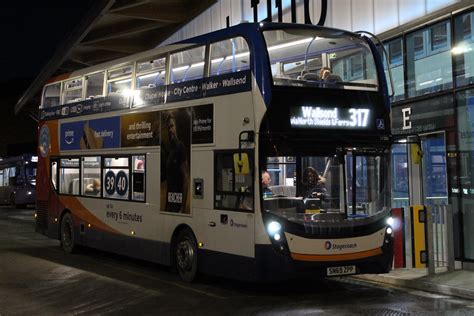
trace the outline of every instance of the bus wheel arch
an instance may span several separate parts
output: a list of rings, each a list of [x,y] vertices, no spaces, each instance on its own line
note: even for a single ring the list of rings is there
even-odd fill
[[[69,254],[74,253],[77,247],[75,237],[74,227],[74,223],[73,218],[71,212],[66,208],[62,213],[60,217],[60,221],[59,238],[61,247],[64,251],[64,252]]]
[[[187,282],[192,282],[196,279],[198,267],[198,248],[195,235],[190,227],[183,224],[176,228],[173,234],[171,242],[171,265],[175,268],[182,279]]]

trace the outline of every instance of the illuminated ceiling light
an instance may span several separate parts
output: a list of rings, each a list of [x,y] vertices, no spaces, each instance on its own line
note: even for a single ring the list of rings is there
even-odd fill
[[[137,77],[140,79],[144,79],[154,77],[160,74],[160,72],[155,72],[157,73],[152,73]]]
[[[179,67],[172,69],[175,73],[176,72],[188,69],[190,66],[188,65],[180,67]]]
[[[196,67],[204,66],[205,63],[204,62],[201,62],[193,64],[189,67],[193,68]]]
[[[228,56],[227,55],[226,60],[229,59],[235,58],[236,59],[242,57],[248,56],[251,53],[247,52],[245,52],[243,53],[237,54],[232,56]]]
[[[274,46],[269,47],[267,51],[271,51],[289,47],[304,44],[310,42],[314,39],[315,41],[318,40],[323,39],[319,37],[314,38],[310,37],[311,38],[306,38],[304,39],[286,43]]]
[[[131,79],[125,79],[123,80],[119,80],[112,83],[119,84],[131,82]]]
[[[214,59],[210,62],[213,63],[218,63],[223,61],[225,59],[222,57],[220,58]]]

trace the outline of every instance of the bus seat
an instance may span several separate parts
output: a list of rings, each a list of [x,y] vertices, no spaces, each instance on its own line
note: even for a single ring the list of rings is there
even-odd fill
[[[326,82],[333,83],[338,82],[342,82],[342,78],[338,75],[334,74],[329,74],[331,75],[328,75],[324,81]]]
[[[275,197],[279,195],[281,196],[294,197],[296,196],[296,187],[294,186],[274,185],[276,186],[270,186],[270,189]]]
[[[321,79],[319,75],[313,73],[307,72],[309,73],[305,73],[302,77],[303,80],[320,81]]]

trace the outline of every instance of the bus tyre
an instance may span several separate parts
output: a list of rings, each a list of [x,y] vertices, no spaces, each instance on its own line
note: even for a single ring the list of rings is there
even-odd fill
[[[179,275],[183,280],[187,282],[191,282],[195,280],[197,273],[197,267],[198,261],[197,254],[197,245],[193,234],[190,229],[185,228],[181,230],[178,234],[174,248],[174,257],[175,265]]]
[[[60,240],[62,249],[68,254],[73,253],[76,247],[75,243],[73,219],[70,213],[66,213],[63,217],[61,221],[60,232]]]

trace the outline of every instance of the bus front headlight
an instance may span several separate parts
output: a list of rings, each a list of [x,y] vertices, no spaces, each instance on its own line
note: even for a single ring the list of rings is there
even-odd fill
[[[270,235],[273,237],[280,232],[281,228],[281,224],[275,221],[273,221],[268,224],[267,229]]]
[[[394,221],[393,217],[388,217],[388,218],[386,222],[389,226],[393,227]]]

